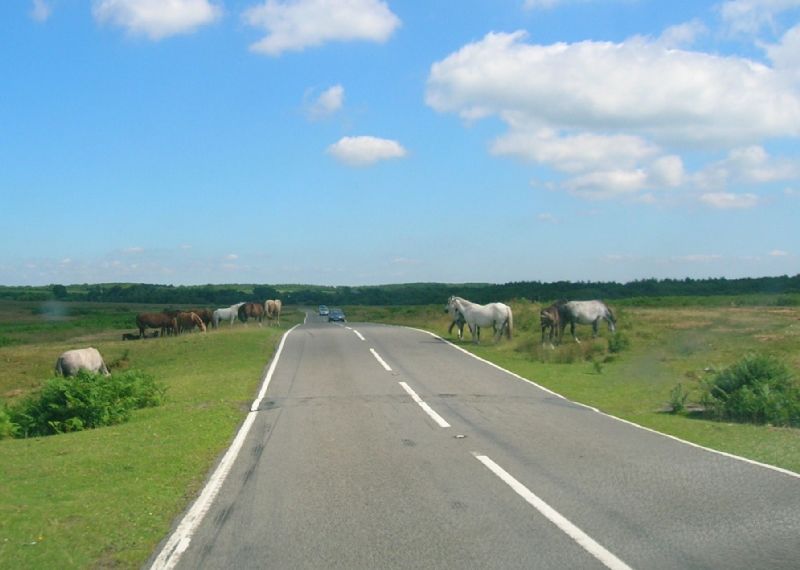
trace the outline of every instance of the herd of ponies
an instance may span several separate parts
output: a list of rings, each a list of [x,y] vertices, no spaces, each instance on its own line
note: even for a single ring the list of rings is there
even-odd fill
[[[197,328],[204,333],[210,327],[216,328],[226,321],[231,327],[236,319],[246,324],[251,319],[255,319],[260,327],[265,319],[280,326],[281,300],[269,300],[262,302],[240,302],[225,308],[182,311],[166,310],[162,312],[140,313],[135,318],[139,334],[123,333],[123,340],[147,339],[147,329],[155,329],[151,337],[177,335]],[[591,324],[593,329],[593,336],[597,336],[600,320],[606,320],[610,331],[616,332],[616,319],[607,305],[601,300],[575,301],[559,300],[540,311],[541,340],[544,346],[546,334],[551,344],[560,342],[567,324],[574,340],[580,342],[575,333],[575,324]],[[481,305],[457,296],[450,296],[444,309],[452,319],[448,331],[449,335],[456,326],[459,339],[463,339],[464,325],[470,329],[473,343],[479,343],[481,328],[492,327],[495,343],[504,335],[510,339],[513,331],[513,316],[511,308],[503,303],[497,302]],[[98,350],[92,347],[66,351],[59,356],[55,366],[56,373],[65,376],[73,376],[81,370],[108,375],[109,371]]]
[[[270,324],[280,325],[280,316],[282,305],[281,300],[267,300],[263,302],[241,302],[224,308],[212,309],[194,309],[186,311],[172,310],[166,310],[162,312],[140,313],[135,317],[138,334],[123,333],[123,340],[131,340],[147,338],[147,329],[155,329],[153,336],[177,335],[186,332],[190,332],[196,328],[205,333],[209,327],[216,328],[222,323],[227,322],[232,326],[237,319],[246,324],[250,319],[255,319],[260,327],[264,319],[268,320]]]

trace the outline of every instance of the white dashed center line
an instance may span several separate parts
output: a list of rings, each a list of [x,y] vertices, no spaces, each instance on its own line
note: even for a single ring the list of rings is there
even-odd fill
[[[398,382],[401,386],[424,411],[442,428],[447,428],[452,426],[446,421],[416,394],[413,389],[410,388],[406,382]]]

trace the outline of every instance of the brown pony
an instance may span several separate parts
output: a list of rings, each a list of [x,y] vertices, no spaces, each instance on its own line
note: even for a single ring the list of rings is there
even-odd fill
[[[141,338],[145,338],[145,329],[149,328],[160,329],[162,338],[167,333],[174,333],[177,329],[177,324],[175,318],[165,313],[141,313],[136,316],[136,323],[140,333]]]
[[[240,306],[238,312],[238,317],[243,323],[247,323],[248,319],[252,318],[256,319],[260,327],[266,312],[263,303],[253,302],[247,302]]]
[[[191,331],[196,326],[203,332],[205,333],[207,329],[202,319],[194,312],[179,312],[175,318],[177,327],[176,334],[186,331]]]
[[[207,328],[211,324],[213,317],[213,311],[210,309],[204,308],[202,309],[192,309],[187,312],[192,312],[196,314],[203,322]]]
[[[541,310],[540,313],[541,338],[542,346],[545,344],[545,333],[549,328],[549,340],[551,345],[553,345],[553,340],[555,335],[556,342],[560,342],[560,331],[562,330],[560,325],[561,319],[561,307],[564,301],[558,301],[548,307]]]

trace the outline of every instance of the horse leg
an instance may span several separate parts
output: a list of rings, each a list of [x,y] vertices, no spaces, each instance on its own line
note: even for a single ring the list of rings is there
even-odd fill
[[[580,340],[578,338],[575,333],[575,321],[571,321],[570,324],[571,329],[571,333],[576,343],[580,344]]]
[[[598,335],[598,330],[600,318],[598,317],[592,324],[593,334],[593,338],[596,338]]]

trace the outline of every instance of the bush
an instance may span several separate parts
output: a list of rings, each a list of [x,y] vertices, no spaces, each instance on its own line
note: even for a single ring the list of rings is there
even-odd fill
[[[166,388],[156,383],[153,377],[140,371],[132,370],[107,377],[82,371],[76,376],[68,378],[53,378],[47,381],[40,393],[26,399],[17,406],[9,408],[10,421],[18,427],[16,435],[20,437],[42,436],[118,424],[127,421],[134,409],[156,406],[162,403]]]
[[[686,403],[689,393],[684,388],[680,382],[670,391],[670,396],[669,403],[671,407],[671,413],[678,414],[684,411],[686,407]]]
[[[630,346],[630,341],[628,337],[622,333],[617,332],[608,338],[608,351],[611,353],[619,353],[629,348]]]
[[[18,426],[12,422],[10,414],[5,404],[1,404],[0,407],[0,439],[14,436],[18,430]]]
[[[795,383],[787,366],[775,357],[751,354],[713,376],[706,384],[701,402],[706,409],[707,414],[720,419],[787,426],[800,426],[800,387]]]

